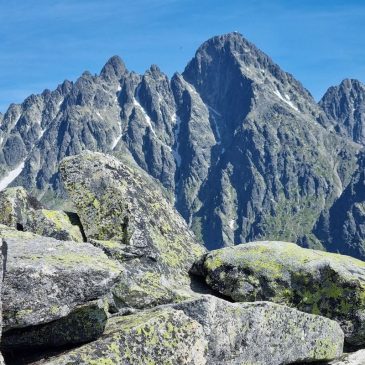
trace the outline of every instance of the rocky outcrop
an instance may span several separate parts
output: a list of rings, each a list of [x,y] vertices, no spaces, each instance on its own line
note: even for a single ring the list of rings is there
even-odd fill
[[[45,362],[50,365],[63,364],[89,364],[107,362],[111,364],[191,364],[198,365],[239,364],[272,365],[287,364],[298,361],[328,360],[342,355],[343,333],[336,322],[317,316],[305,314],[296,310],[265,302],[260,303],[234,304],[209,296],[199,299],[175,305],[124,317],[115,317],[110,320],[103,335],[99,340]],[[265,348],[271,351],[261,351]]]
[[[7,256],[3,290],[3,345],[7,349],[21,345],[35,346],[40,345],[51,345],[58,341],[62,343],[84,342],[99,336],[105,326],[107,305],[106,298],[119,276],[121,269],[116,262],[109,260],[101,250],[86,243],[67,242],[43,237],[27,232],[20,232],[5,226],[0,226],[0,235],[7,248]],[[100,298],[102,302],[94,302]]]
[[[67,158],[61,163],[60,170],[65,188],[74,203],[86,236],[89,241],[104,250],[110,257],[120,261],[124,267],[119,284],[113,290],[117,306],[142,308],[188,297],[190,282],[188,273],[193,263],[205,250],[195,239],[182,218],[173,209],[156,184],[136,166],[118,160],[110,156],[97,153],[85,152],[84,154]]]
[[[332,122],[337,131],[341,134],[360,144],[365,145],[365,85],[359,81],[354,79],[344,79],[339,86],[330,87],[322,98],[319,104],[323,109]]]
[[[78,154],[85,150],[121,155],[131,159],[162,184],[175,199],[175,205],[198,238],[211,249],[259,239],[277,239],[294,241],[306,246],[323,247],[311,231],[321,212],[329,207],[348,183],[356,164],[355,156],[360,146],[340,136],[331,128],[333,120],[329,118],[297,80],[283,71],[266,55],[236,32],[211,38],[201,46],[182,74],[175,74],[170,81],[157,66],[153,66],[141,76],[129,71],[118,57],[111,58],[97,77],[85,72],[75,83],[65,82],[52,92],[46,91],[40,95],[27,98],[22,105],[12,105],[4,115],[0,128],[0,190],[8,185],[21,185],[38,197],[50,208],[64,204],[58,165],[64,157]]]
[[[21,231],[29,231],[43,236],[50,237],[61,240],[70,240],[80,242],[84,241],[82,230],[77,215],[73,213],[68,213],[61,211],[46,210],[34,197],[30,196],[26,190],[22,187],[15,187],[6,189],[0,192],[0,223]]]
[[[346,342],[356,346],[365,345],[365,263],[350,257],[302,248],[292,243],[266,241],[251,243],[209,252],[197,264],[194,271],[204,277],[208,285],[221,294],[231,298],[235,301],[256,301],[266,300],[295,307],[302,311],[320,315],[337,320],[344,330]]]

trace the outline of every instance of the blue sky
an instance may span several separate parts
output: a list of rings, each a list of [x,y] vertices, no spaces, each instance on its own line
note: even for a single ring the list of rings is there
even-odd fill
[[[10,102],[19,102],[32,93],[39,93],[45,88],[53,89],[65,79],[75,80],[85,69],[97,74],[110,56],[117,54],[121,56],[130,70],[142,73],[153,63],[158,64],[162,70],[170,76],[176,71],[181,72],[200,44],[212,36],[237,30],[269,55],[286,71],[292,72],[318,100],[327,88],[348,77],[365,81],[365,0],[229,0],[86,0],[0,0],[0,111],[5,111]]]

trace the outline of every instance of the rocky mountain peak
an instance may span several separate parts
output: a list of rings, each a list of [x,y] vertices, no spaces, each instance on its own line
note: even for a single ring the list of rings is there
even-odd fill
[[[222,35],[218,35],[211,38],[203,43],[198,49],[195,56],[198,57],[204,53],[204,52],[209,53],[214,49],[217,51],[223,50],[231,52],[237,51],[241,53],[249,53],[253,50],[259,50],[255,46],[243,37],[243,35],[237,32],[232,32]]]
[[[59,93],[65,95],[70,92],[73,85],[73,83],[72,82],[68,80],[64,80],[64,82],[62,84],[58,85],[57,90]]]
[[[100,75],[103,78],[108,81],[115,80],[119,80],[127,71],[125,64],[119,56],[115,55],[109,59],[102,69]]]
[[[153,64],[150,67],[149,72],[153,74],[161,74],[161,70],[160,69],[157,65]]]
[[[341,82],[340,87],[345,88],[365,88],[365,85],[360,82],[359,80],[355,79],[347,79],[349,78],[345,79]]]
[[[345,79],[337,86],[330,87],[319,103],[327,115],[332,121],[337,131],[356,142],[361,144],[365,144],[365,85],[359,81],[354,79]]]
[[[267,55],[237,32],[214,37],[202,44],[197,51],[194,58],[190,61],[183,73],[183,77],[196,88],[205,101],[213,105],[217,103],[225,105],[233,98],[242,97],[245,101],[239,104],[246,103],[251,99],[261,99],[263,104],[280,104],[291,112],[306,112],[317,119],[322,124],[329,124],[325,119],[323,112],[319,109],[310,93],[290,74],[284,71]],[[233,93],[238,96],[231,95]]]
[[[122,60],[116,56],[112,57],[103,68],[99,77],[86,72],[74,83],[66,82],[50,93],[29,98],[24,104],[12,106],[4,116],[0,131],[0,187],[21,185],[49,202],[48,209],[57,206],[55,195],[63,196],[57,166],[63,157],[78,154],[85,150],[128,156],[166,188],[179,211],[199,238],[211,249],[267,237],[300,242],[310,232],[321,211],[340,195],[349,180],[355,164],[355,150],[349,141],[322,127],[328,119],[323,111],[297,80],[282,70],[265,54],[238,33],[230,33],[212,38],[203,44],[181,75],[176,74],[171,80],[154,64],[142,75],[127,71]],[[345,157],[337,164],[338,154],[343,152]],[[294,217],[288,226],[287,216]]]

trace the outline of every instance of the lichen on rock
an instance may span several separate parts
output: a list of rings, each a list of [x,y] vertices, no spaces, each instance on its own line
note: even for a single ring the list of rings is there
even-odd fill
[[[143,308],[183,299],[189,296],[190,277],[188,273],[193,263],[205,250],[196,240],[183,219],[173,208],[156,183],[137,167],[107,155],[85,151],[82,155],[69,157],[63,160],[60,167],[63,184],[74,204],[84,229],[87,239],[96,246],[101,248],[110,257],[121,262],[124,269],[120,281],[113,291],[117,306]]]
[[[21,232],[9,227],[0,225],[0,236],[7,249],[6,269],[3,287],[3,323],[4,337],[13,330],[17,330],[19,339],[9,342],[9,346],[15,345],[16,341],[23,343],[50,345],[55,344],[54,333],[55,328],[63,329],[63,333],[59,335],[59,342],[81,342],[95,338],[95,333],[100,333],[95,321],[95,313],[102,317],[106,315],[106,309],[102,306],[94,304],[96,299],[105,300],[119,276],[122,269],[117,262],[111,260],[99,249],[90,244],[65,241],[58,241],[52,238],[42,237],[29,232]],[[89,325],[85,319],[80,331],[76,334],[78,326],[76,322],[82,319],[89,318]],[[68,325],[73,317],[74,327]],[[88,326],[95,326],[93,330],[87,331]],[[37,331],[43,335],[37,340]]]
[[[329,318],[334,319],[340,323],[345,333],[346,341],[350,344],[358,346],[365,344],[365,262],[353,258],[336,254],[302,248],[292,243],[269,241],[244,244],[207,253],[201,260],[197,262],[193,270],[196,274],[204,276],[206,283],[219,293],[239,302],[265,300],[293,306],[305,312],[322,315]]]
[[[171,365],[175,364],[188,365],[206,365],[205,353],[207,345],[202,326],[196,321],[190,318],[181,311],[165,308],[152,311],[142,312],[135,315],[111,318],[103,336],[98,340],[45,362],[48,365],[107,365],[128,364]]]
[[[50,237],[61,240],[70,240],[80,242],[84,240],[78,217],[73,213],[67,213],[62,211],[48,210],[43,208],[42,204],[33,197],[22,187],[16,187],[12,188],[8,188],[0,192],[0,223],[17,229],[21,231],[29,231],[43,236]]]
[[[267,302],[241,304],[228,302],[208,295],[197,299],[185,301],[178,304],[166,305],[127,316],[119,316],[111,318],[102,337],[91,343],[46,361],[45,365],[77,364],[88,365],[104,364],[117,365],[121,364],[132,365],[137,364],[172,365],[179,364],[202,365],[282,365],[296,362],[330,360],[342,355],[343,333],[339,325],[334,321],[321,317],[303,313],[293,309]]]

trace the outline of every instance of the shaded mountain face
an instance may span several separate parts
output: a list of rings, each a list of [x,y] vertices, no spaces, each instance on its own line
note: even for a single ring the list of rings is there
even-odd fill
[[[361,153],[359,157],[358,166],[352,177],[350,182],[341,195],[333,204],[330,208],[322,213],[315,227],[314,232],[316,236],[323,244],[327,250],[355,257],[364,260],[365,258],[365,154]]]
[[[236,32],[210,39],[201,46],[182,74],[175,74],[171,80],[154,65],[143,76],[129,71],[118,57],[111,58],[97,77],[86,72],[74,83],[66,81],[53,92],[45,91],[40,95],[28,97],[22,105],[12,105],[0,120],[0,189],[9,184],[22,185],[50,205],[57,204],[64,194],[59,178],[58,165],[63,157],[80,153],[84,150],[100,151],[130,158],[162,184],[173,198],[177,208],[199,238],[209,249],[265,238],[298,242],[308,246],[322,246],[311,231],[321,212],[329,208],[348,183],[356,167],[356,154],[360,146],[338,135],[333,127],[333,120],[326,115],[300,83],[283,71],[267,56]]]
[[[357,80],[349,79],[345,79],[340,85],[329,88],[319,103],[329,118],[333,120],[336,130],[340,133],[358,143],[365,145],[365,85]]]
[[[340,196],[329,208],[323,211],[315,227],[314,232],[316,236],[323,244],[326,249],[344,254],[350,255],[361,259],[365,259],[365,230],[364,226],[365,220],[365,192],[364,188],[365,174],[365,156],[363,151],[358,157],[358,163],[349,183]],[[358,143],[364,145],[365,141],[365,85],[356,80],[345,79],[339,86],[330,87],[323,97],[319,104],[325,112],[337,132],[350,140]]]

